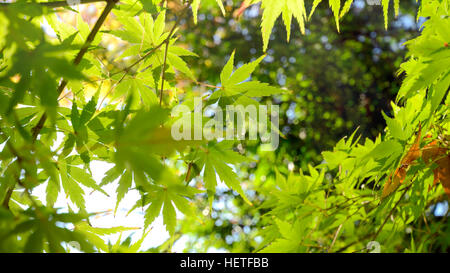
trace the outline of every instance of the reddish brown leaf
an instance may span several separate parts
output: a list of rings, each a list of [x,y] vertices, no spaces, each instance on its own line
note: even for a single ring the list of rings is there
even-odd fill
[[[439,146],[437,141],[433,141],[424,147],[422,153],[422,157],[425,162],[429,164],[435,162],[438,166],[433,170],[434,176],[434,182],[435,186],[440,181],[443,187],[446,193],[450,198],[450,155],[447,154],[448,150],[447,148],[441,147]]]
[[[239,18],[250,5],[249,6],[250,1],[246,0],[242,2],[239,8],[240,9],[238,9],[233,12],[233,17],[238,18]]]
[[[385,184],[382,193],[382,198],[384,198],[396,190],[405,179],[407,170],[410,164],[412,164],[415,160],[419,158],[421,154],[420,144],[421,136],[421,126],[419,123],[419,129],[415,140],[413,144],[410,148],[407,153],[401,161],[401,165],[395,170],[393,175],[391,174],[388,180]]]
[[[448,155],[443,158],[438,160],[437,163],[439,167],[435,169],[435,181],[437,175],[438,179],[441,183],[444,189],[444,190],[449,197],[450,199],[450,155]]]
[[[450,159],[449,148],[440,146],[438,141],[435,140],[426,145],[421,150],[420,146],[421,138],[421,126],[419,123],[419,131],[413,144],[401,161],[401,165],[389,176],[388,180],[385,184],[382,193],[382,199],[394,192],[405,180],[407,170],[411,164],[413,164],[420,156],[428,166],[433,163],[436,163],[437,167],[433,170],[434,178],[434,186],[439,182],[441,183],[447,195],[450,197]],[[423,138],[427,139],[431,138],[431,135],[428,135]]]
[[[419,130],[415,140],[413,144],[410,148],[408,152],[402,160],[401,163],[401,165],[409,165],[413,162],[420,157],[421,153],[420,147],[421,135],[421,126],[419,123]]]

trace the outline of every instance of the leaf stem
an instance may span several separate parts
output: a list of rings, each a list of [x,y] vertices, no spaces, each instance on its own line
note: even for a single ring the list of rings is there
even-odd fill
[[[390,211],[386,218],[385,219],[382,224],[377,231],[373,236],[373,240],[375,240],[381,232],[386,223],[400,203],[406,194],[409,189],[412,185],[412,183],[410,183],[404,190],[404,191],[399,199]]]

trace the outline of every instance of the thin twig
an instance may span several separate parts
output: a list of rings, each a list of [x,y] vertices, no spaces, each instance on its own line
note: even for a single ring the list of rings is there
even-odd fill
[[[169,40],[168,42],[167,40],[165,49],[163,65],[161,73],[161,82],[160,99],[160,103],[159,101],[160,107],[162,104],[162,100],[164,87],[165,73],[167,61],[168,50],[169,46]]]
[[[327,252],[331,252],[330,251],[334,245],[336,241],[341,229],[343,225],[343,222],[342,225],[341,223],[335,233],[333,240],[327,251]]]
[[[105,21],[107,17],[112,10],[115,5],[119,0],[107,0],[107,4],[102,13],[96,22],[93,28],[86,39],[84,44],[76,56],[73,62],[75,66],[79,64],[86,53],[89,47],[94,40],[96,35]],[[44,113],[39,120],[36,126],[32,128],[32,138],[34,144],[47,119],[47,115]],[[59,97],[62,92],[66,86],[68,82],[67,80],[63,79],[60,84],[57,91]]]
[[[191,171],[192,165],[194,163],[190,162],[188,164],[188,168],[186,173],[185,182],[189,182],[190,178]]]

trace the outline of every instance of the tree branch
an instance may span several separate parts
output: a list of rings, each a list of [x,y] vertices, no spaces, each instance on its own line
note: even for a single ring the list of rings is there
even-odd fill
[[[14,188],[15,187],[12,187],[8,189],[6,193],[5,197],[2,203],[2,205],[4,208],[9,210],[9,202],[11,198]]]
[[[70,6],[68,2],[69,1],[57,1],[53,2],[39,2],[34,4],[39,4],[39,5],[51,8],[65,7]],[[87,4],[99,2],[114,2],[110,0],[79,0],[79,4]],[[6,7],[12,4],[17,3],[15,2],[10,2],[8,3],[0,3],[0,7]],[[32,3],[31,1],[30,4]]]
[[[345,250],[351,246],[357,243],[359,243],[367,239],[371,238],[371,240],[376,240],[376,239],[381,232],[388,220],[394,212],[403,199],[407,192],[411,187],[413,182],[410,183],[410,184],[403,189],[403,192],[399,200],[396,202],[383,222],[376,232],[377,233],[369,233],[355,241],[352,242],[341,248],[337,251],[335,252],[341,252]]]
[[[153,54],[165,44],[166,44],[166,48],[167,50],[167,46],[170,42],[170,40],[177,27],[181,20],[185,12],[189,9],[190,5],[190,3],[188,3],[183,9],[178,16],[178,17],[171,29],[170,28],[169,34],[166,39],[165,39],[149,51],[144,55],[130,65],[119,71],[109,74],[110,77],[122,72],[124,73],[117,83],[110,88],[101,101],[99,106],[98,107],[100,108],[106,98],[112,91],[125,77],[130,71],[133,67],[137,65],[143,61],[148,57]],[[167,55],[166,53],[165,56]],[[157,92],[157,87],[156,90]],[[160,100],[161,102],[161,97]]]
[[[331,244],[328,249],[327,252],[330,252],[334,245],[336,241],[340,231],[343,225],[343,223],[341,223],[336,231],[333,239]]]

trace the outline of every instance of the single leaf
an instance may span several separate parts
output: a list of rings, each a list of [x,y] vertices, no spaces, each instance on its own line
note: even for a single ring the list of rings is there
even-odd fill
[[[263,51],[265,52],[267,49],[271,32],[276,20],[282,12],[283,10],[284,5],[284,1],[276,0],[266,0],[262,2],[263,15],[262,16],[261,28],[263,40]]]
[[[121,177],[119,181],[119,184],[116,190],[117,196],[117,200],[116,204],[115,211],[116,212],[120,202],[126,194],[131,186],[132,184],[132,174],[131,172],[127,170]]]
[[[96,110],[96,105],[97,103],[95,98],[93,96],[90,101],[85,105],[82,111],[79,119],[79,123],[81,126],[86,124],[92,117],[94,114]]]
[[[194,81],[195,81],[195,78],[191,71],[183,59],[178,56],[174,54],[169,52],[167,58],[168,56],[169,63],[178,70],[187,76]]]
[[[228,86],[238,84],[249,78],[260,62],[264,59],[265,55],[263,55],[256,60],[252,62],[243,65],[234,71],[234,72],[230,77],[229,79],[222,83],[225,87]]]
[[[421,126],[419,123],[419,129],[415,141],[401,161],[400,166],[395,170],[393,174],[390,174],[388,180],[385,184],[382,193],[382,198],[384,198],[391,194],[392,192],[396,191],[399,186],[404,182],[406,175],[408,167],[417,159],[421,156],[420,144],[421,138]]]
[[[172,206],[172,202],[168,197],[166,193],[166,197],[164,202],[163,211],[163,221],[167,231],[168,231],[171,236],[175,233],[176,223],[176,214],[173,204]]]
[[[164,199],[163,200],[163,195],[160,195],[155,197],[150,205],[147,209],[145,214],[145,218],[144,225],[146,229],[159,215],[160,214]]]
[[[198,12],[198,11],[200,4],[201,0],[193,0],[191,6],[193,14],[194,23],[197,24]]]
[[[224,67],[221,72],[220,77],[221,82],[224,83],[230,77],[233,70],[234,64],[234,59],[235,51],[234,49],[229,59]]]

